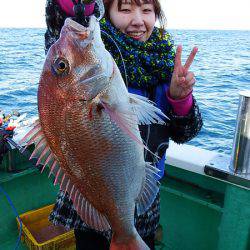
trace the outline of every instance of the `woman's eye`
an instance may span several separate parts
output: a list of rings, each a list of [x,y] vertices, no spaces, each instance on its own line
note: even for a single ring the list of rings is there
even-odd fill
[[[144,9],[143,12],[145,13],[149,13],[153,11],[152,9]]]
[[[130,9],[126,9],[125,8],[121,9],[121,12],[125,13],[129,13],[130,11]]]

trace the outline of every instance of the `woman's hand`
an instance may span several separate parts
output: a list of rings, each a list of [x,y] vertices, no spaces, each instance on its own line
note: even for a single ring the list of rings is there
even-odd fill
[[[180,44],[177,48],[176,52],[174,69],[171,81],[169,92],[171,98],[176,99],[182,99],[186,97],[193,89],[193,85],[195,84],[195,80],[194,73],[190,71],[189,70],[190,67],[199,48],[195,47],[194,47],[187,60],[186,61],[184,66],[183,66],[181,61],[182,47]]]

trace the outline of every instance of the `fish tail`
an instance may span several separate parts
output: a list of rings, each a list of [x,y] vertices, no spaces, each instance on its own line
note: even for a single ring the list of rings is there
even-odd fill
[[[142,239],[138,233],[136,231],[136,234],[132,237],[125,240],[124,239],[120,241],[116,236],[115,238],[115,233],[113,236],[111,241],[110,250],[150,250],[150,249]]]

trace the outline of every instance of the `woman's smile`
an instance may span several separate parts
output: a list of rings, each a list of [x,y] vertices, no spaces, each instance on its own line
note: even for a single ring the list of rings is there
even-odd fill
[[[126,34],[131,37],[137,40],[139,40],[143,38],[143,37],[146,33],[146,31],[126,31]]]

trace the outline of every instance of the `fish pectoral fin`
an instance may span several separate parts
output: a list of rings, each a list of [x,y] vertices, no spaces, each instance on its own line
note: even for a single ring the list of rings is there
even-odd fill
[[[133,111],[128,109],[131,108],[126,104],[128,103],[120,103],[113,105],[111,105],[103,100],[99,100],[104,108],[105,112],[109,115],[111,120],[117,124],[122,130],[125,134],[126,134],[133,140],[146,149],[147,149],[143,142],[141,138],[140,133],[138,126],[138,121],[137,117]]]
[[[136,200],[136,210],[138,215],[145,213],[152,204],[155,199],[156,196],[159,191],[159,185],[160,185],[158,180],[159,174],[158,176],[159,170],[159,169],[155,167],[150,163],[146,161],[146,166],[145,171],[146,169],[146,175],[144,183],[140,193]]]
[[[138,125],[139,123],[138,119],[139,113],[134,112],[133,107],[129,106],[128,103],[124,103],[120,102],[114,105],[111,105],[107,102],[101,99],[100,98],[100,103],[104,108],[105,112],[109,115],[111,120],[115,122],[121,129],[124,133],[128,135],[129,137],[140,145],[147,151],[155,157],[159,159],[159,157],[149,149],[144,141],[142,140],[140,132]],[[153,104],[148,103],[145,107],[149,106],[150,105],[152,109],[153,110],[157,110],[158,114],[162,112],[157,108],[152,105]],[[159,119],[159,123],[162,119],[159,117],[155,114],[155,119]],[[132,102],[138,101],[134,97]],[[146,102],[144,101],[140,101],[144,103]],[[163,113],[161,115],[165,116]],[[141,109],[143,108],[142,106]]]
[[[148,125],[154,123],[161,124],[165,125],[164,119],[169,119],[161,110],[154,105],[154,103],[147,98],[142,96],[130,93],[129,95],[130,99],[130,104],[132,105],[132,109],[133,111],[137,116],[140,125]]]

